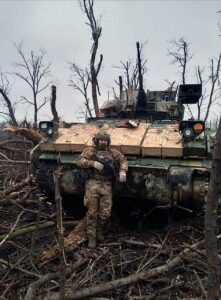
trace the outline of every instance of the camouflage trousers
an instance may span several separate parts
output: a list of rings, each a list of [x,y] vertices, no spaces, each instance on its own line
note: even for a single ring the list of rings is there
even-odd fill
[[[86,218],[87,224],[87,233],[88,237],[96,238],[97,232],[102,230],[104,227],[111,214],[112,202],[112,186],[111,182],[98,181],[93,179],[89,179],[86,183],[85,190],[84,204],[87,208]]]

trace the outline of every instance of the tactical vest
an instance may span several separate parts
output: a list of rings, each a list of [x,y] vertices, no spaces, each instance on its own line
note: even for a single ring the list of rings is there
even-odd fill
[[[102,171],[99,171],[94,168],[89,170],[88,175],[88,179],[93,179],[101,181],[111,181],[113,180],[114,172],[114,160],[112,152],[107,150],[103,151],[97,150],[95,155],[94,155],[90,158],[95,161],[97,161],[101,163],[104,162],[104,167]]]

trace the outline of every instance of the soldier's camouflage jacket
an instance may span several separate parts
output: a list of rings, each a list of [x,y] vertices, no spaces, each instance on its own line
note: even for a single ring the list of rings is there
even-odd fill
[[[118,166],[118,171],[123,171],[127,172],[128,168],[128,164],[127,160],[123,154],[117,150],[116,149],[112,149],[109,147],[104,151],[98,150],[96,146],[92,147],[89,147],[85,148],[81,155],[77,158],[76,162],[77,166],[84,169],[87,173],[87,179],[94,179],[103,181],[104,180],[111,180],[114,174],[114,176],[118,176],[118,172],[116,174],[116,163]],[[108,162],[108,168],[104,167],[103,171],[97,171],[97,170],[93,168],[95,160],[101,162],[103,161]],[[113,172],[110,172],[112,168]]]

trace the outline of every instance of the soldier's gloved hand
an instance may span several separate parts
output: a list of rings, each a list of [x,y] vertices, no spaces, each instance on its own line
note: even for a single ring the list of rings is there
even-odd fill
[[[126,172],[122,171],[119,173],[119,181],[122,183],[126,182]]]
[[[95,161],[94,164],[94,168],[98,170],[98,171],[102,171],[104,167],[105,166],[101,163],[97,161]]]

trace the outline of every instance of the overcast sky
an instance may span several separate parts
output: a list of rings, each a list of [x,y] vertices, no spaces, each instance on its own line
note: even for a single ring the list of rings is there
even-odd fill
[[[207,65],[210,58],[218,56],[221,50],[221,37],[219,37],[218,22],[221,18],[221,14],[217,13],[221,8],[221,1],[182,1],[178,0],[170,1],[134,1],[101,1],[95,0],[94,9],[96,17],[102,16],[101,22],[102,32],[97,55],[104,54],[103,66],[99,76],[101,95],[100,103],[108,97],[108,93],[114,85],[114,81],[119,75],[118,70],[112,67],[121,61],[125,61],[129,58],[136,58],[136,41],[142,42],[147,41],[145,48],[145,55],[148,59],[148,76],[144,87],[153,90],[159,90],[167,88],[166,79],[179,83],[181,79],[177,71],[177,67],[170,64],[170,60],[167,54],[168,40],[183,37],[189,42],[193,56],[187,75],[187,84],[196,82],[194,75],[194,67],[198,65]],[[20,60],[12,43],[23,41],[24,52],[28,55],[32,49],[37,53],[41,47],[48,51],[44,61],[52,62],[52,73],[54,82],[57,87],[57,103],[59,114],[64,119],[68,121],[75,119],[79,114],[79,108],[83,100],[81,96],[75,92],[68,85],[69,74],[68,63],[73,60],[85,68],[89,63],[91,43],[89,27],[85,24],[86,18],[80,8],[78,1],[56,1],[50,0],[46,1],[22,1],[0,0],[0,34],[1,38],[0,55],[0,70],[11,72],[15,70],[12,63]],[[12,77],[10,79],[13,83],[10,96],[14,101],[18,99],[23,95],[28,95],[28,91],[19,80]],[[26,106],[19,106],[17,110],[17,117],[22,118],[24,114],[31,114],[33,110],[28,111]],[[40,112],[40,119],[51,118],[49,105]],[[45,93],[50,96],[50,87]]]

